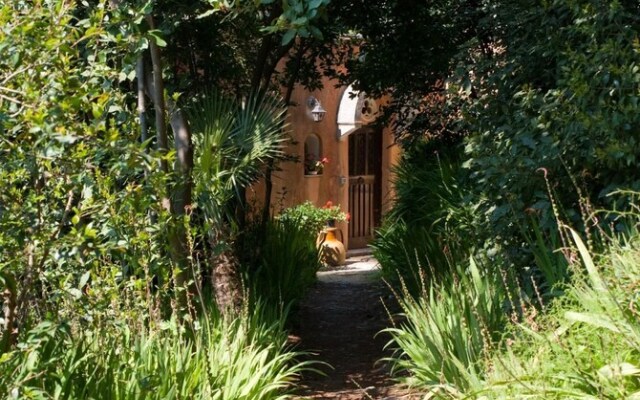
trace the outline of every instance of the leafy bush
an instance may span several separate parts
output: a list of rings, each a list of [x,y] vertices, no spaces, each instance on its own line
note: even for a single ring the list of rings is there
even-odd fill
[[[246,285],[255,296],[273,305],[284,306],[297,302],[302,298],[307,288],[316,280],[316,273],[321,265],[318,250],[316,246],[317,233],[310,231],[305,221],[298,220],[291,216],[277,220],[269,221],[265,225],[259,224],[253,225],[247,234],[244,241],[246,248],[244,253],[247,257],[244,261],[244,270]]]
[[[139,50],[149,42],[137,28],[152,9],[128,2],[113,8],[108,1],[85,3],[54,0],[8,2],[0,5],[0,137],[0,186],[7,189],[0,192],[0,292],[3,314],[0,323],[0,398],[120,399],[189,398],[218,399],[280,399],[304,364],[295,363],[296,353],[287,350],[283,313],[266,315],[260,304],[229,321],[208,314],[209,304],[201,303],[205,315],[199,320],[176,304],[176,295],[185,292],[176,282],[181,275],[170,257],[173,249],[189,250],[189,268],[198,262],[193,236],[185,235],[184,242],[171,241],[177,230],[195,233],[189,212],[176,218],[167,210],[165,198],[179,195],[174,175],[164,172],[158,164],[171,164],[174,154],[153,150],[152,140],[141,141],[130,82]],[[219,178],[228,178],[243,183],[252,182],[262,163],[251,163],[248,172],[222,162],[211,167]],[[213,207],[228,200],[228,180],[218,179],[210,192],[215,199],[200,196],[199,207]],[[244,129],[270,134],[263,129],[254,101],[239,113],[245,123]],[[237,135],[233,138],[247,151],[239,155],[266,161],[269,143],[251,146]],[[283,126],[275,122],[279,136]],[[190,296],[179,296],[193,302]]]
[[[550,248],[534,220],[524,232],[534,232],[535,237],[527,238],[536,262],[547,283],[555,282],[551,299],[545,296],[551,288],[540,288],[533,282],[532,297],[528,296],[519,283],[523,275],[509,269],[499,274],[491,273],[496,267],[509,265],[498,260],[493,268],[485,268],[482,274],[473,263],[468,272],[459,271],[441,284],[433,282],[416,298],[405,290],[400,301],[406,320],[388,331],[393,335],[390,345],[398,348],[391,360],[396,371],[408,371],[407,383],[427,390],[433,397],[497,399],[528,398],[633,398],[640,393],[640,326],[638,310],[637,286],[640,280],[640,237],[637,228],[638,215],[631,212],[608,212],[617,217],[617,225],[630,227],[622,236],[617,228],[591,235],[586,245],[574,230],[560,229],[552,242],[558,249]],[[637,193],[627,191],[626,195],[633,199]],[[509,313],[513,324],[506,324]],[[502,344],[496,341],[502,336]]]
[[[430,142],[416,143],[404,156],[395,170],[394,186],[396,191],[396,199],[393,208],[386,217],[383,225],[371,246],[377,259],[380,263],[385,278],[392,282],[398,282],[398,276],[402,277],[414,293],[421,284],[418,271],[422,268],[434,277],[441,276],[450,271],[450,266],[467,259],[474,244],[473,214],[464,201],[465,191],[458,179],[459,166],[458,149],[454,148],[441,154],[432,152]]]
[[[76,331],[68,326],[44,322],[30,331],[16,350],[5,354],[0,358],[0,397],[5,398],[48,398],[52,396],[62,399],[183,399],[188,398],[229,400],[246,399],[260,400],[285,398],[283,394],[307,364],[296,362],[297,353],[288,351],[286,334],[283,328],[284,317],[272,323],[265,323],[263,311],[261,305],[231,322],[215,316],[203,320],[194,332],[186,332],[174,321],[162,323],[153,330],[136,330],[122,324],[98,327]]]
[[[304,203],[284,210],[276,219],[283,221],[293,221],[307,231],[316,235],[326,226],[328,221],[333,220],[339,222],[348,220],[347,214],[341,210],[340,206],[334,206],[331,201],[327,202],[323,207],[318,207],[309,201],[305,201]]]
[[[563,235],[561,231],[552,231],[546,234],[542,230],[535,219],[530,219],[529,227],[522,229],[526,242],[533,258],[533,264],[535,268],[533,276],[530,277],[539,282],[537,289],[542,295],[551,297],[562,294],[562,288],[570,278],[571,272],[565,253],[559,250],[563,247]]]
[[[428,273],[428,280],[437,280],[450,273],[452,261],[445,249],[446,245],[437,236],[430,234],[428,230],[423,227],[413,227],[403,222],[399,221],[394,223],[386,223],[377,233],[376,239],[371,245],[375,258],[380,263],[383,278],[395,287],[399,287],[401,283],[414,295],[419,295],[422,282],[421,273]]]
[[[594,259],[576,233],[572,232],[575,246],[574,250],[581,260],[575,260],[585,274],[576,274],[565,288],[566,296],[556,300],[550,305],[548,313],[533,324],[522,324],[517,326],[511,343],[489,361],[493,368],[481,393],[490,398],[513,398],[513,396],[543,398],[633,398],[640,393],[640,352],[640,324],[637,311],[638,301],[636,288],[640,278],[640,238],[636,234],[629,239],[611,242],[606,253]]]
[[[424,389],[435,395],[455,397],[469,390],[480,386],[486,373],[483,364],[506,322],[506,315],[503,307],[506,297],[499,274],[482,272],[472,259],[467,271],[458,268],[457,273],[440,283],[431,283],[425,286],[421,296],[415,300],[406,290],[399,299],[404,319],[400,325],[386,330],[392,338],[388,345],[397,349],[391,360],[394,372],[409,372],[409,377],[402,379],[411,386]]]
[[[131,56],[131,42],[138,39],[129,31],[135,10],[126,15],[100,7],[56,0],[44,2],[23,1],[4,3],[0,8],[0,78],[3,83],[3,93],[12,93],[13,101],[0,100],[0,187],[8,189],[0,192],[0,276],[0,292],[8,289],[15,300],[13,318],[2,324],[5,343],[13,343],[12,330],[25,331],[46,318],[56,323],[78,317],[91,318],[109,309],[121,293],[116,281],[125,282],[132,276],[155,278],[155,289],[168,288],[171,263],[165,255],[169,219],[158,198],[166,189],[166,176],[156,167],[160,155],[139,140],[139,130],[131,100],[120,83]],[[170,296],[157,300],[166,304]],[[14,282],[10,289],[4,282]]]
[[[471,79],[469,105],[464,115],[471,132],[466,144],[466,169],[475,192],[473,203],[478,211],[480,237],[518,252],[523,242],[519,229],[531,214],[539,215],[541,228],[545,234],[557,229],[549,192],[553,192],[564,218],[577,228],[588,216],[582,205],[588,200],[597,207],[609,207],[611,199],[605,196],[617,189],[638,187],[640,180],[637,165],[640,155],[640,104],[637,99],[640,88],[640,71],[637,67],[639,48],[640,18],[637,1],[570,0],[555,0],[537,4],[504,2],[491,13],[492,26],[500,25],[501,40],[490,57],[469,62],[465,79]],[[545,175],[550,183],[550,190],[546,188]]]

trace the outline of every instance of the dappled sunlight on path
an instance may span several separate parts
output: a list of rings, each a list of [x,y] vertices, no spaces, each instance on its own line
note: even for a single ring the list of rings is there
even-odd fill
[[[318,273],[318,282],[310,291],[300,310],[299,327],[296,332],[300,340],[300,347],[305,350],[314,352],[316,359],[330,364],[334,369],[324,366],[319,367],[327,376],[307,373],[301,384],[302,388],[299,399],[341,399],[345,400],[368,399],[411,399],[389,379],[388,368],[378,361],[385,356],[383,348],[388,339],[385,335],[375,335],[387,326],[389,319],[381,300],[384,299],[387,304],[393,302],[384,284],[378,278],[377,262],[370,255],[349,259],[346,266],[324,270]]]

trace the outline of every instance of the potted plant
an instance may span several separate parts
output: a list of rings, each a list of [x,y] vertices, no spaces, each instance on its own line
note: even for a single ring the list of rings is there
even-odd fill
[[[323,171],[325,164],[329,163],[328,157],[323,157],[318,160],[312,155],[308,154],[306,158],[305,167],[305,173],[308,175],[317,175]]]
[[[336,226],[336,221],[347,221],[350,219],[350,215],[342,211],[339,206],[334,206],[330,200],[322,207],[325,212],[326,223],[326,227],[321,231],[319,244],[322,261],[326,263],[326,264],[336,266],[344,264],[346,260],[346,249],[342,241],[337,239],[336,234],[338,232],[343,233]]]
[[[341,210],[340,206],[334,206],[332,202],[328,201],[325,205],[318,207],[309,201],[305,201],[304,203],[285,210],[275,218],[294,220],[298,223],[303,225],[306,229],[314,234],[318,234],[330,224],[343,221],[348,221],[350,216]]]
[[[308,201],[302,204],[286,210],[276,218],[281,219],[290,219],[302,224],[305,228],[318,235],[318,240],[317,244],[320,250],[320,254],[324,263],[334,266],[344,264],[346,257],[346,250],[343,243],[337,239],[336,234],[339,230],[335,226],[336,222],[347,221],[350,219],[350,215],[342,211],[339,206],[334,206],[332,201],[328,201],[323,207],[317,207]]]
[[[326,227],[336,227],[336,222],[347,221],[350,219],[350,215],[348,213],[344,213],[339,206],[334,206],[332,201],[328,200],[322,208],[324,210],[324,214],[326,219]]]

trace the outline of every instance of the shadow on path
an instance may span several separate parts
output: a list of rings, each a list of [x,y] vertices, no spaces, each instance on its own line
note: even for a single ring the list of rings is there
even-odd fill
[[[377,333],[389,325],[389,318],[381,300],[388,304],[394,303],[384,283],[379,280],[375,260],[364,257],[363,261],[353,262],[346,268],[321,272],[318,275],[319,281],[309,292],[305,301],[300,305],[299,326],[296,333],[300,341],[300,349],[315,353],[314,359],[323,361],[331,365],[333,369],[323,366],[319,367],[327,376],[307,373],[301,382],[300,399],[341,399],[345,400],[368,399],[406,399],[410,398],[389,379],[387,366],[378,361],[385,356],[383,349],[389,336]]]

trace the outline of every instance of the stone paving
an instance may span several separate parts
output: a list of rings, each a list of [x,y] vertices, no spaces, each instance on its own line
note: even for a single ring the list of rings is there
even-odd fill
[[[317,275],[320,282],[337,282],[360,283],[370,283],[378,278],[380,271],[380,266],[376,259],[371,255],[359,255],[347,258],[346,265],[334,267],[325,267],[320,270]]]
[[[349,256],[346,265],[335,267],[325,267],[318,272],[318,281],[300,306],[299,317],[299,329],[295,332],[301,349],[315,353],[312,359],[325,362],[332,365],[319,367],[326,375],[306,374],[302,381],[298,399],[374,400],[415,399],[420,398],[410,394],[390,379],[388,365],[380,362],[383,357],[391,355],[383,349],[389,338],[378,332],[388,326],[389,317],[381,301],[393,306],[394,300],[385,284],[379,279],[380,271],[378,262],[368,253]]]

